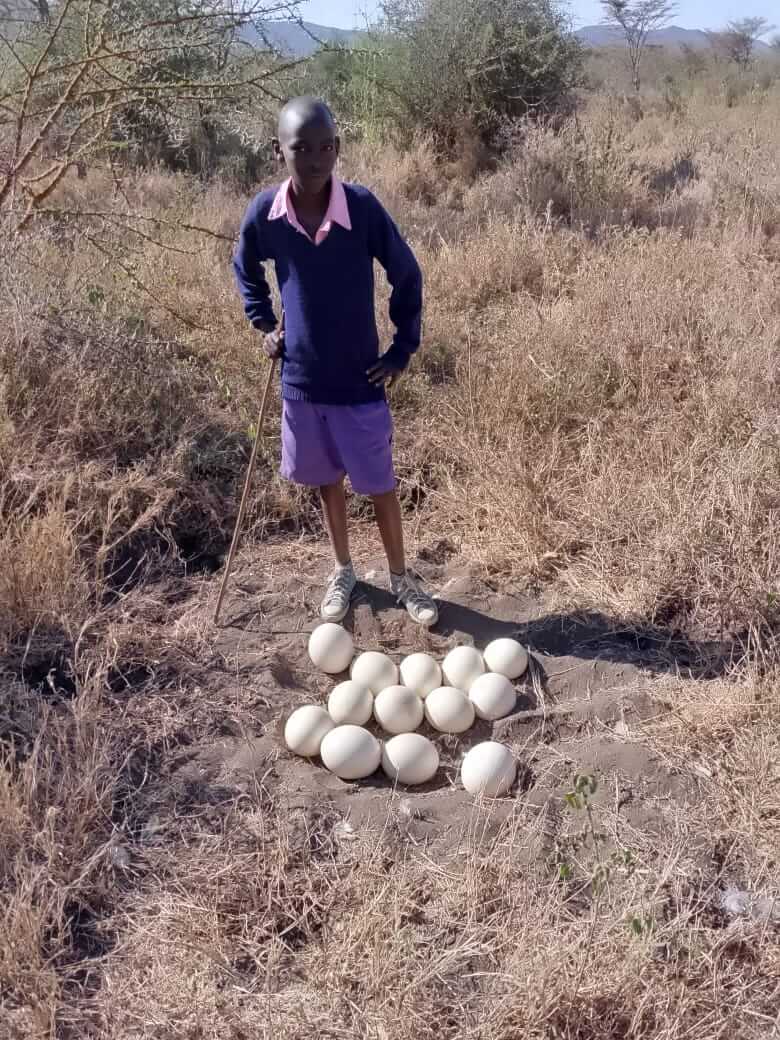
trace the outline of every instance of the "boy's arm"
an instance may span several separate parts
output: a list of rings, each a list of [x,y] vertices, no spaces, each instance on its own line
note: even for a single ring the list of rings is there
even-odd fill
[[[372,253],[385,270],[392,289],[389,305],[389,316],[396,329],[392,345],[381,360],[402,372],[407,366],[411,356],[419,347],[421,338],[422,294],[422,273],[413,252],[401,235],[394,221],[376,198],[370,195],[370,223],[369,240]]]
[[[233,269],[240,294],[243,300],[246,316],[254,327],[266,333],[275,329],[277,324],[273,309],[270,289],[264,273],[263,262],[270,258],[261,233],[262,218],[258,212],[259,207],[256,201],[248,207],[242,223],[237,244],[233,256]]]

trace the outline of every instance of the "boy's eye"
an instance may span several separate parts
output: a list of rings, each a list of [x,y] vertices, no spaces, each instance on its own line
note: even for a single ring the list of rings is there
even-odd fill
[[[333,151],[334,147],[333,144],[328,144],[324,145],[322,150],[327,152],[328,151]]]

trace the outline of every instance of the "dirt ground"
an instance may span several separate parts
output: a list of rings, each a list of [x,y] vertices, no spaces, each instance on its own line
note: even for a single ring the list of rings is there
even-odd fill
[[[499,635],[519,638],[532,654],[528,673],[518,684],[514,713],[496,723],[479,722],[457,738],[422,728],[438,747],[441,765],[433,781],[421,787],[396,789],[381,773],[361,782],[345,782],[330,774],[318,761],[295,757],[283,746],[282,729],[290,711],[305,703],[324,703],[331,688],[344,677],[318,674],[307,657],[307,635],[318,622],[317,611],[328,564],[315,553],[308,568],[284,566],[284,560],[265,565],[263,550],[245,554],[232,580],[218,630],[213,633],[211,664],[193,695],[208,687],[208,701],[223,706],[218,731],[178,749],[157,779],[175,791],[198,791],[197,801],[209,802],[208,789],[258,790],[291,812],[319,810],[335,814],[347,828],[383,829],[400,812],[411,840],[448,848],[462,839],[474,801],[457,782],[462,755],[477,742],[490,739],[506,742],[518,759],[518,777],[512,793],[490,804],[488,831],[511,815],[519,801],[548,813],[571,789],[575,774],[592,773],[600,781],[593,803],[605,800],[627,824],[649,835],[662,828],[681,805],[695,803],[699,796],[696,780],[635,739],[635,727],[671,710],[657,677],[669,674],[708,675],[718,671],[708,646],[672,642],[666,634],[623,629],[599,613],[566,614],[552,610],[543,599],[508,588],[494,588],[470,574],[467,566],[449,561],[446,546],[422,551],[415,565],[439,597],[440,621],[431,632],[416,626],[386,590],[381,558],[366,560],[346,625],[354,635],[356,650],[381,649],[397,660],[422,649],[440,660],[453,645],[472,644],[482,648]],[[554,820],[544,829],[548,843],[556,840]]]
[[[539,595],[488,580],[442,541],[419,548],[412,562],[439,597],[440,623],[430,632],[415,626],[387,591],[384,563],[363,540],[355,554],[361,581],[346,621],[358,650],[383,649],[396,660],[421,649],[440,659],[454,645],[514,635],[530,649],[531,663],[510,716],[455,737],[423,730],[437,744],[442,765],[429,785],[397,789],[380,772],[362,782],[343,782],[319,763],[289,754],[281,737],[286,718],[297,705],[323,702],[339,679],[314,671],[306,653],[329,564],[324,541],[308,537],[249,543],[240,554],[218,628],[211,622],[222,570],[192,569],[134,593],[147,633],[113,665],[99,702],[51,700],[62,726],[56,789],[43,788],[39,773],[25,766],[30,801],[48,822],[26,841],[34,852],[48,839],[53,891],[64,891],[57,1034],[36,1033],[23,1006],[12,1003],[14,1036],[203,1039],[453,1037],[556,1040],[617,1040],[624,1037],[764,1040],[759,1028],[737,1031],[747,1000],[765,1024],[776,1014],[778,903],[774,878],[775,742],[770,731],[740,749],[745,720],[758,711],[751,688],[738,685],[716,645],[589,611],[567,611],[551,589]],[[518,760],[517,782],[505,798],[471,798],[458,782],[465,750],[490,737],[508,744]],[[713,986],[731,987],[717,1032],[698,1024]],[[573,797],[577,774],[593,776],[598,785],[585,804]],[[677,986],[668,1014],[649,998]],[[417,1016],[398,1026],[397,991]],[[79,835],[76,856],[64,857],[62,834]],[[63,890],[55,870],[76,872],[77,882]],[[60,788],[79,791],[49,812]],[[93,810],[78,782],[97,792]]]

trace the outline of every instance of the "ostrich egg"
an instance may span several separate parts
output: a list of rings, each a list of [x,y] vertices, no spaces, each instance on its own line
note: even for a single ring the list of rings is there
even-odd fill
[[[516,766],[513,756],[507,747],[497,742],[487,741],[474,746],[464,757],[461,768],[461,779],[464,787],[472,795],[483,794],[489,797],[495,797],[507,792],[514,781],[516,774]]]
[[[402,663],[400,669],[401,683],[413,690],[424,699],[433,690],[441,686],[442,682],[442,675],[440,666],[430,655],[423,653],[415,653],[406,658]]]
[[[315,666],[328,674],[338,674],[347,668],[353,656],[354,646],[351,635],[342,627],[334,623],[324,623],[316,627],[311,634],[308,645],[309,656]]]
[[[516,640],[509,638],[500,638],[490,642],[484,651],[484,659],[488,669],[492,672],[503,675],[509,679],[517,679],[526,671],[528,664],[528,654],[525,648]]]
[[[324,738],[333,728],[335,724],[326,710],[320,706],[308,705],[299,708],[292,712],[285,725],[284,732],[285,743],[289,749],[296,754],[306,757],[317,756],[320,752],[321,744]]]
[[[330,716],[337,725],[350,724],[362,726],[370,719],[373,708],[373,697],[370,691],[364,686],[352,680],[347,680],[337,685],[331,692],[328,698],[327,706]]]
[[[443,674],[447,684],[468,693],[472,684],[477,678],[485,672],[485,666],[481,653],[473,647],[467,646],[459,646],[450,651],[445,658],[442,667]]]
[[[341,725],[331,730],[322,742],[320,753],[323,763],[329,770],[342,779],[351,780],[364,778],[372,774],[379,767],[381,756],[380,742],[368,730],[355,725]]]
[[[475,710],[474,706],[467,696],[460,690],[453,687],[441,687],[432,691],[425,700],[424,705],[425,716],[432,727],[441,732],[453,734],[464,732],[473,724],[475,716]]]
[[[415,692],[403,686],[393,685],[382,690],[376,697],[374,703],[374,715],[377,722],[388,732],[394,734],[407,733],[417,729],[424,717],[423,702]]]
[[[428,738],[418,733],[404,733],[394,737],[385,744],[382,751],[382,769],[391,780],[408,785],[423,784],[430,780],[438,770],[439,756],[436,747]]]
[[[353,662],[350,673],[352,679],[370,690],[374,695],[387,687],[398,683],[398,669],[394,662],[385,654],[375,651],[367,651],[358,655]]]
[[[516,692],[510,680],[503,675],[492,673],[485,673],[474,681],[469,692],[469,697],[479,718],[487,720],[496,720],[502,718],[510,713],[516,704]]]

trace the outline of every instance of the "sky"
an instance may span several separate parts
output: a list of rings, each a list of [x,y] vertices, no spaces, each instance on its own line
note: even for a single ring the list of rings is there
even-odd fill
[[[729,20],[751,15],[763,16],[773,23],[780,24],[780,15],[777,0],[680,0],[672,23],[687,28],[716,29],[723,27]],[[378,0],[302,0],[301,13],[305,20],[324,25],[345,28],[359,27],[365,23],[367,13],[370,17],[378,7]],[[601,22],[601,8],[597,0],[571,0],[567,5],[576,26]]]

